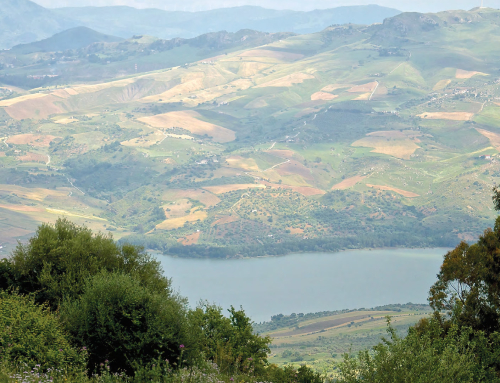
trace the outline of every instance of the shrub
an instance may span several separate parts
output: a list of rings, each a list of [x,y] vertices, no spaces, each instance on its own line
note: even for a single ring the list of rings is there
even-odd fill
[[[7,290],[12,288],[15,284],[15,279],[13,267],[12,263],[8,260],[7,259],[3,259],[1,260],[0,261],[0,290]]]
[[[78,368],[83,368],[85,364],[84,353],[77,352],[70,344],[66,335],[57,319],[46,307],[35,304],[32,298],[0,292],[0,358],[2,362],[20,366],[27,365],[30,369],[39,365],[39,369],[56,368]]]
[[[426,331],[422,332],[411,327],[407,338],[399,338],[391,327],[387,328],[392,339],[375,346],[372,353],[368,350],[360,352],[357,358],[345,354],[343,362],[340,366],[341,376],[338,383],[384,383],[388,382],[423,383],[492,383],[500,381],[494,370],[490,365],[492,361],[497,360],[500,352],[498,348],[500,337],[496,335],[488,338],[481,332],[475,332],[471,329],[463,328],[459,329],[456,325],[451,326],[445,334],[439,320],[432,319],[425,324]]]
[[[266,372],[267,380],[274,382],[285,383],[322,383],[326,381],[321,376],[321,374],[315,372],[310,368],[304,365],[297,369],[291,366],[286,366],[282,368],[273,365],[268,368]]]
[[[184,301],[177,296],[152,290],[142,285],[138,280],[127,274],[103,272],[85,281],[82,295],[74,301],[66,300],[61,307],[61,319],[78,345],[87,347],[89,351],[89,369],[94,371],[95,367],[108,360],[112,371],[124,371],[130,374],[139,366],[148,364],[159,358],[177,362],[183,353],[189,354],[190,350],[179,347],[188,343],[188,327]]]
[[[253,332],[252,322],[242,309],[237,310],[232,306],[228,311],[229,317],[224,316],[220,307],[205,303],[190,313],[190,320],[194,330],[200,332],[196,337],[200,351],[208,359],[218,364],[223,372],[230,372],[243,371],[261,374],[267,362],[267,355],[271,341],[269,337],[261,337]]]

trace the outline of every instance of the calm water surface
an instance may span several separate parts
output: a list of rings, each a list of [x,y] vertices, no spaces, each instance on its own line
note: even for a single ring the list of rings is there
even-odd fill
[[[393,303],[425,303],[429,288],[435,281],[444,255],[448,249],[439,249],[410,249],[360,250],[335,253],[307,253],[277,257],[235,260],[210,260],[188,259],[158,256],[167,276],[172,278],[174,287],[195,307],[201,298],[220,305],[225,309],[232,305],[236,307],[242,306],[255,322],[269,320],[271,315],[280,314],[300,313],[369,307]]]

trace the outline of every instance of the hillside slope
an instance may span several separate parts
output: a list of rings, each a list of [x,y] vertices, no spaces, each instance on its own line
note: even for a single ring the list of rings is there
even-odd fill
[[[78,27],[58,34],[46,40],[29,44],[17,46],[8,51],[0,52],[0,81],[5,84],[27,89],[37,88],[49,84],[66,84],[78,81],[104,81],[120,76],[134,75],[138,73],[168,68],[247,48],[255,47],[290,37],[293,33],[268,33],[249,30],[241,30],[235,33],[225,32],[212,32],[190,39],[176,39],[166,40],[140,35],[127,40],[99,33],[84,27]]]
[[[500,51],[500,12],[489,8],[428,14],[404,13],[375,26],[333,26],[309,35],[271,34],[250,31],[209,33],[194,39],[161,40],[140,35],[122,42],[95,44],[72,52],[20,55],[15,60],[45,57],[45,64],[8,67],[0,71],[0,80],[32,81],[29,92],[10,85],[0,88],[0,213],[0,241],[12,243],[30,233],[36,223],[64,216],[147,247],[182,256],[225,257],[272,255],[304,251],[329,251],[352,248],[409,246],[418,247],[452,246],[461,240],[473,241],[495,218],[490,195],[491,185],[500,183]],[[91,82],[87,76],[104,73],[115,78]]]

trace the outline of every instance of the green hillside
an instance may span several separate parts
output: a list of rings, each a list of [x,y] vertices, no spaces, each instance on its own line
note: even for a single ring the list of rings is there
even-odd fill
[[[127,40],[101,34],[85,27],[79,27],[62,32],[44,41],[17,46],[11,50],[0,52],[0,76],[3,83],[30,89],[37,88],[47,85],[64,85],[80,82],[110,81],[118,76],[131,76],[143,72],[166,69],[177,66],[247,48],[255,47],[290,37],[293,33],[267,33],[250,30],[241,30],[235,33],[223,32],[215,32],[201,35],[191,39],[179,39],[164,40],[144,35],[136,35]]]
[[[330,251],[348,248],[396,246],[452,246],[462,239],[470,241],[494,222],[490,188],[500,181],[500,120],[499,65],[500,12],[489,8],[428,14],[404,13],[377,25],[333,26],[309,35],[271,34],[249,31],[212,33],[192,39],[163,40],[140,35],[118,43],[100,43],[68,52],[33,53],[14,59],[5,51],[2,60],[11,64],[0,72],[0,81],[4,82],[0,104],[0,180],[0,206],[10,231],[1,233],[0,242],[11,243],[30,234],[34,223],[65,216],[96,229],[112,232],[115,237],[181,256],[233,257],[283,254],[298,251]]]

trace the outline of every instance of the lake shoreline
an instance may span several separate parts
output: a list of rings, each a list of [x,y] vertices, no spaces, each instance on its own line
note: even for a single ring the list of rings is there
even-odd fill
[[[172,279],[172,287],[186,297],[193,308],[201,300],[206,300],[224,308],[243,306],[248,315],[256,322],[268,321],[274,315],[278,313],[337,311],[353,307],[372,307],[388,305],[392,303],[423,302],[427,300],[429,288],[434,284],[443,261],[443,256],[449,248],[411,249],[402,248],[357,250],[351,249],[338,252],[304,252],[272,257],[228,259],[170,257],[159,254],[156,258],[161,264],[166,276]]]
[[[266,255],[251,257],[246,256],[225,258],[211,257],[187,257],[163,253],[152,249],[147,249],[146,252],[177,259],[210,260],[218,260],[223,261],[240,260],[261,259],[278,258],[282,258],[291,256],[312,253],[316,253],[333,254],[360,251],[372,251],[395,250],[418,250],[441,249],[445,250],[447,252],[453,248],[439,246],[435,247],[406,247],[398,246],[396,247],[376,247],[347,249],[343,249],[336,251],[312,251],[292,252],[284,254],[272,255]],[[446,253],[443,254],[443,258],[444,256]]]

